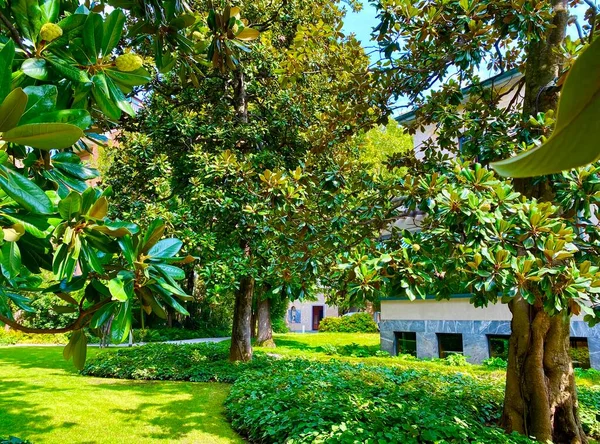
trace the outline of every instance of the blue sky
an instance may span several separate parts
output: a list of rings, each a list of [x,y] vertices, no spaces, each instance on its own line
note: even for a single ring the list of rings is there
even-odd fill
[[[353,13],[350,9],[348,12],[344,21],[343,31],[347,33],[354,33],[361,42],[364,47],[372,46],[369,42],[372,28],[378,24],[375,7],[369,4],[363,4],[363,10],[357,13]]]

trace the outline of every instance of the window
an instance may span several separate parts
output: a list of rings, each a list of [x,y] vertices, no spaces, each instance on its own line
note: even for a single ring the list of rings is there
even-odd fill
[[[588,342],[587,338],[570,337],[570,353],[572,361],[573,367],[583,368],[586,369],[590,368],[590,358],[589,353]]]
[[[510,335],[488,335],[489,351],[490,357],[495,358],[497,357],[507,361],[508,359],[509,343]]]
[[[416,336],[416,332],[395,332],[396,348],[396,354],[408,354],[417,357]]]
[[[462,334],[437,334],[438,338],[439,354],[440,358],[445,358],[452,354],[463,354],[463,347]]]

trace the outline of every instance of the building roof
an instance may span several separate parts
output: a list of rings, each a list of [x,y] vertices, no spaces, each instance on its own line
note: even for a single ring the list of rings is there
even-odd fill
[[[489,78],[480,83],[480,86],[485,87],[500,86],[504,85],[514,78],[520,78],[523,74],[516,68],[509,70]],[[411,122],[415,119],[416,113],[416,109],[411,111],[403,114],[399,116],[394,119],[400,124],[407,124]],[[470,85],[461,89],[461,91],[464,95],[468,95],[470,90],[474,86]]]

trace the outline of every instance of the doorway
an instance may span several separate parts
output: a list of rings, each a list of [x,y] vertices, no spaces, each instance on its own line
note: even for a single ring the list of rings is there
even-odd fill
[[[312,330],[319,330],[320,321],[324,318],[324,306],[313,306],[312,309]]]

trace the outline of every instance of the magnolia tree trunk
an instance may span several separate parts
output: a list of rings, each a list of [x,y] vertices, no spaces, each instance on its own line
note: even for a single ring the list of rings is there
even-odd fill
[[[251,332],[252,303],[254,288],[254,278],[245,275],[240,281],[240,287],[236,292],[230,352],[230,361],[250,361],[252,358]]]
[[[573,370],[569,353],[570,319],[559,316],[549,317],[541,307],[532,306],[520,297],[516,297],[509,305],[513,316],[511,324],[512,332],[510,341],[505,400],[502,421],[503,425],[508,432],[515,431],[535,438],[543,442],[552,441],[556,443],[586,443],[587,441],[578,417],[578,403]]]
[[[258,302],[258,309],[257,307],[258,315],[258,329],[257,342],[258,346],[275,348],[276,346],[273,340],[273,334],[270,310],[270,300],[267,298]]]
[[[578,402],[572,365],[569,353],[570,319],[559,316],[550,317],[540,304],[533,306],[518,296],[510,304],[512,317],[506,389],[502,423],[508,432],[514,431],[531,436],[542,442],[553,441],[557,443],[587,443],[578,416]],[[556,109],[559,95],[555,85],[561,69],[560,46],[565,39],[568,16],[568,0],[548,0],[554,8],[553,28],[549,29],[546,39],[531,42],[528,46],[525,80],[525,93],[523,112],[525,119],[540,112]],[[531,180],[515,180],[515,188],[527,196],[545,200],[551,199],[553,194],[549,182],[539,181],[535,187]]]

